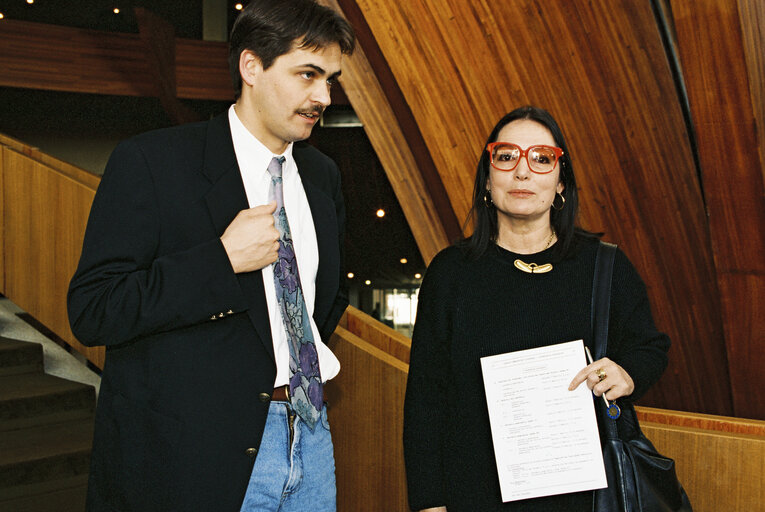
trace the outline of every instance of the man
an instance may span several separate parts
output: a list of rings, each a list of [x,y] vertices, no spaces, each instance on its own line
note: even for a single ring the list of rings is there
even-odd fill
[[[338,169],[331,160],[306,144],[292,144],[307,137],[330,100],[330,86],[340,73],[341,55],[353,52],[353,30],[338,14],[309,0],[253,0],[241,13],[232,30],[229,59],[238,99],[226,114],[206,122],[147,133],[120,144],[112,154],[92,207],[79,265],[70,285],[68,304],[73,333],[86,345],[107,345],[97,414],[88,495],[89,511],[140,511],[335,510],[334,464],[321,384],[336,375],[340,365],[325,343],[348,303],[341,285],[341,248],[345,218]]]

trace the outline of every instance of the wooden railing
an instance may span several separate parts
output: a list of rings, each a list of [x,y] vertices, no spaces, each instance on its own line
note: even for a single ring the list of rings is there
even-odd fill
[[[402,450],[403,402],[409,355],[410,340],[351,306],[334,336],[332,348],[341,361],[342,371],[328,386],[330,423],[334,436],[338,483],[338,511],[343,512],[360,510],[387,511],[408,511]],[[638,407],[638,414],[643,430],[661,453],[675,459],[679,477],[689,495],[695,512],[743,511],[760,510],[765,499],[765,421],[761,421]]]
[[[54,158],[11,138],[0,135],[0,186],[1,190],[0,233],[2,240],[0,251],[0,290],[3,294],[84,355],[98,367],[103,367],[104,347],[85,347],[76,340],[70,329],[66,309],[66,297],[69,281],[77,266],[90,207],[100,180],[98,176]]]
[[[77,263],[90,205],[99,182],[98,177],[46,155],[17,141],[0,135],[0,270],[0,291],[99,366],[103,366],[103,347],[90,348],[80,345],[71,333],[66,314],[66,290]],[[360,510],[392,512],[408,510],[402,448],[403,406],[411,340],[350,306],[333,337],[331,347],[341,362],[342,372],[327,386],[331,427],[334,433],[338,486],[338,507],[341,512],[354,512]],[[657,409],[639,408],[638,412],[645,432],[654,441],[659,451],[677,460],[679,475],[697,512],[759,510],[765,502],[765,422]]]

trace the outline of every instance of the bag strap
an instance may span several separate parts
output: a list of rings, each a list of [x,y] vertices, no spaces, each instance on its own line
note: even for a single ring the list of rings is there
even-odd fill
[[[597,251],[593,281],[591,313],[591,324],[593,332],[593,342],[594,361],[605,357],[607,350],[608,328],[610,309],[610,295],[614,261],[617,245],[600,241]]]
[[[593,283],[591,313],[591,324],[593,332],[593,343],[594,360],[598,360],[606,356],[610,307],[611,285],[612,281],[614,260],[617,246],[600,240],[597,250]],[[618,430],[615,422],[609,417],[608,412],[601,398],[597,398],[595,407],[603,419],[601,423],[606,429],[606,438],[611,439],[618,439]]]

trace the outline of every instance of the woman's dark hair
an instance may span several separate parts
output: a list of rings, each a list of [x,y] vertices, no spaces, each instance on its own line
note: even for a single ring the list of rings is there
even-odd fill
[[[350,25],[340,14],[329,8],[318,4],[313,0],[251,0],[238,16],[231,31],[229,47],[229,68],[237,99],[241,93],[241,76],[239,72],[239,62],[241,51],[250,50],[259,58],[264,69],[268,69],[278,57],[291,51],[296,43],[299,48],[314,49],[323,48],[335,43],[339,44],[342,54],[351,54],[355,46],[355,35]]]
[[[496,209],[493,205],[487,206],[485,200],[490,169],[490,158],[485,146],[496,141],[500,131],[511,122],[518,120],[531,120],[545,126],[551,133],[557,146],[565,152],[559,161],[560,169],[559,179],[564,185],[563,195],[565,202],[562,209],[551,208],[551,224],[558,238],[551,255],[552,261],[557,261],[569,254],[576,235],[596,236],[576,226],[576,220],[578,209],[578,197],[575,177],[570,154],[560,127],[550,113],[543,109],[532,106],[525,106],[514,110],[502,117],[493,128],[481,153],[477,168],[471,208],[465,224],[465,229],[472,219],[474,223],[474,230],[471,236],[461,241],[460,245],[465,248],[469,258],[478,258],[483,254],[498,235],[498,222]]]

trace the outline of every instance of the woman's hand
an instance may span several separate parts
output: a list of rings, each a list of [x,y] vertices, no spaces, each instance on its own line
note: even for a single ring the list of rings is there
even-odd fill
[[[634,382],[627,372],[619,365],[607,358],[603,358],[583,368],[574,378],[569,386],[569,390],[575,390],[582,382],[586,382],[587,387],[591,389],[596,396],[600,396],[605,393],[605,398],[611,401],[621,397],[630,395],[634,390]]]
[[[447,508],[443,506],[441,507],[436,507],[425,509],[423,509],[419,512],[447,512]]]

